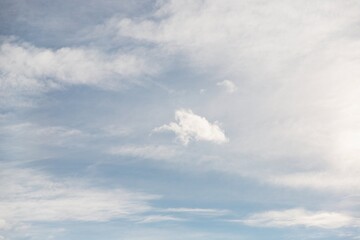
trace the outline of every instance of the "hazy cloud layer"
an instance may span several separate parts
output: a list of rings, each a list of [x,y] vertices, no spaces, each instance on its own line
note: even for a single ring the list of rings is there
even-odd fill
[[[234,82],[233,82],[229,80],[223,80],[225,81],[218,82],[217,85],[223,88],[229,93],[234,93],[237,89],[237,88]]]
[[[235,135],[233,151],[260,161],[267,159],[273,161],[276,167],[268,166],[275,176],[269,176],[269,169],[264,173],[257,172],[254,176],[270,183],[284,182],[285,186],[331,189],[337,190],[344,175],[348,175],[347,179],[358,188],[360,166],[357,155],[358,149],[360,111],[358,107],[360,88],[357,80],[360,76],[358,56],[359,42],[351,30],[359,20],[357,12],[360,7],[354,0],[345,4],[341,1],[334,1],[330,3],[307,1],[276,1],[268,2],[227,0],[221,2],[209,0],[188,2],[166,1],[161,5],[151,19],[142,20],[134,19],[113,19],[107,24],[122,36],[127,36],[142,41],[154,43],[163,51],[184,54],[197,66],[230,79],[243,79],[238,85],[242,94],[232,98],[214,98],[209,104],[208,108],[215,109],[230,120],[224,123],[232,126],[231,131]],[[281,161],[294,161],[293,166],[300,174],[312,176],[314,185],[304,177],[297,178],[284,173],[284,181],[274,181],[273,178],[281,178],[282,173],[276,168]],[[239,170],[244,165],[236,160],[216,164],[218,168]],[[165,127],[177,133],[183,143],[189,142],[187,135],[181,134],[178,125],[169,125]],[[325,184],[316,184],[316,182],[327,182],[326,176],[332,176],[336,181]],[[249,174],[253,169],[247,169],[243,171]]]
[[[1,172],[0,191],[0,239],[88,239],[98,236],[108,239],[192,239],[196,240],[245,239],[311,239],[315,237],[328,240],[355,239],[359,236],[360,196],[360,57],[359,1],[285,0],[260,1],[256,0],[147,1],[99,1],[67,0],[49,3],[43,0],[15,1],[4,0],[0,8],[0,150]],[[154,202],[158,195],[164,197]]]

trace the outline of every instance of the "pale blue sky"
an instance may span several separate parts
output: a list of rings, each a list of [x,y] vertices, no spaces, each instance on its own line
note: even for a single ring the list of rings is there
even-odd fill
[[[360,43],[359,39],[360,5],[358,1],[297,1],[274,0],[270,1],[227,0],[97,1],[0,0],[0,240],[26,239],[87,240],[94,239],[123,240],[248,240],[359,239],[360,213],[360,106]]]

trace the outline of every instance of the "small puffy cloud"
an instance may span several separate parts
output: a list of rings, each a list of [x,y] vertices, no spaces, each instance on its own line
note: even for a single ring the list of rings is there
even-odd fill
[[[191,140],[200,141],[206,141],[213,142],[219,144],[227,142],[228,140],[224,132],[220,127],[217,122],[211,123],[205,118],[197,115],[193,113],[190,109],[180,109],[175,112],[175,118],[176,122],[171,122],[171,123],[154,129],[155,132],[171,131],[175,133],[178,139],[186,146]]]
[[[218,81],[217,86],[219,86],[223,88],[229,93],[234,93],[237,89],[237,87],[234,82],[233,82],[229,80],[225,80],[220,82],[219,83]]]
[[[147,145],[143,146],[129,145],[123,145],[125,146],[112,147],[108,152],[111,154],[115,155],[128,156],[140,158],[151,159],[168,159],[175,156],[177,152],[176,153],[176,149],[170,147],[158,145]]]
[[[289,227],[298,226],[313,227],[329,229],[333,229],[345,227],[353,226],[357,225],[356,219],[351,216],[341,213],[320,211],[316,212],[313,212],[302,209],[296,209],[290,209],[282,211],[271,211],[253,214],[243,220],[235,220],[235,222],[241,222],[247,225],[253,226],[266,227]]]

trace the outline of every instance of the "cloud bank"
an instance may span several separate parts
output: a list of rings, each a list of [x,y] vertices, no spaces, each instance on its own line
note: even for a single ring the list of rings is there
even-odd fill
[[[221,2],[214,0],[180,2],[171,0],[162,2],[151,18],[139,19],[120,19],[114,18],[105,25],[121,36],[129,37],[140,42],[151,43],[164,52],[184,55],[194,66],[226,79],[243,79],[237,83],[241,89],[241,95],[232,95],[230,99],[215,97],[208,103],[208,109],[217,109],[218,114],[227,117],[226,125],[235,136],[232,140],[231,153],[240,157],[216,163],[217,169],[225,171],[231,171],[254,177],[263,182],[274,184],[285,182],[286,186],[296,188],[300,186],[316,189],[335,190],[341,189],[340,184],[351,192],[344,182],[349,182],[358,189],[360,166],[359,162],[360,114],[358,103],[360,99],[360,85],[358,80],[360,76],[359,55],[360,43],[354,29],[359,19],[360,4],[353,0],[346,4],[342,1],[325,2],[321,1],[270,1],[272,2],[227,0]],[[158,129],[175,132],[179,140],[185,144],[194,139],[212,139],[207,137],[201,138],[196,129],[188,130],[175,122]],[[266,165],[266,171],[262,172],[258,169],[246,169],[241,156],[245,156],[260,165]],[[224,137],[214,137],[219,142],[226,142]],[[311,176],[313,184],[305,178],[297,176]],[[291,171],[285,170],[282,165],[291,166]],[[274,180],[282,177],[288,181]],[[327,182],[330,176],[336,180]],[[347,181],[341,180],[346,176]]]

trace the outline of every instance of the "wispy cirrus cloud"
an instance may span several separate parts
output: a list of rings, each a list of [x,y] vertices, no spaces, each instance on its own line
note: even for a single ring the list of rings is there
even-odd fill
[[[125,156],[142,158],[149,159],[169,159],[176,156],[178,152],[176,148],[167,146],[157,145],[121,145],[123,146],[119,146],[111,147],[108,152],[109,153],[113,155]]]
[[[66,126],[52,125],[42,125],[38,123],[28,122],[21,122],[13,123],[8,120],[3,122],[2,126],[0,128],[0,135],[3,141],[0,147],[0,151],[2,152],[2,160],[10,160],[6,158],[12,158],[12,160],[29,161],[36,159],[41,159],[56,155],[56,151],[50,151],[47,149],[52,147],[61,148],[72,148],[81,146],[91,138],[92,135],[79,129]]]
[[[45,173],[30,169],[10,168],[5,167],[0,171],[1,177],[0,189],[2,193],[0,200],[0,216],[2,228],[10,230],[20,224],[25,223],[37,222],[72,221],[108,221],[112,219],[122,218],[129,219],[136,215],[144,213],[152,208],[148,202],[158,198],[158,196],[137,192],[130,191],[126,189],[119,188],[115,189],[106,189],[90,187],[88,183],[82,180],[76,179],[54,179]]]
[[[0,47],[0,82],[1,86],[0,93],[4,102],[2,105],[10,105],[11,101],[15,101],[22,97],[35,95],[52,90],[74,85],[82,85],[96,87],[111,90],[120,88],[130,84],[139,84],[139,76],[154,74],[157,70],[154,64],[150,64],[144,57],[130,52],[125,52],[120,50],[110,53],[105,52],[100,49],[85,47],[65,47],[57,49],[44,48],[34,46],[28,43],[8,40],[2,43]]]
[[[168,221],[185,221],[185,219],[173,216],[165,215],[151,215],[143,217],[140,221],[139,219],[138,223],[152,223]]]
[[[166,208],[168,209],[163,209],[162,211],[171,213],[188,214],[192,214],[206,216],[220,216],[227,215],[231,212],[229,210],[223,209],[219,209],[201,208]]]
[[[18,231],[23,231],[30,233],[32,228],[38,223],[52,223],[68,221],[83,222],[105,222],[118,219],[145,224],[167,222],[173,222],[194,221],[194,215],[200,216],[215,217],[227,215],[229,211],[222,209],[190,208],[156,208],[152,206],[151,201],[159,199],[160,195],[154,195],[122,188],[114,188],[108,189],[91,186],[91,181],[85,179],[73,178],[55,178],[41,171],[25,168],[16,168],[3,165],[0,171],[0,188],[1,192],[0,201],[0,230],[10,236]]]
[[[199,217],[204,218],[215,218],[224,217],[230,214],[231,211],[224,209],[199,208],[190,208],[180,207],[178,208],[165,208],[161,209],[157,208],[152,210],[155,214],[139,217],[139,220],[135,220],[141,223],[149,223],[169,221],[193,221],[199,219]]]
[[[250,226],[265,227],[276,227],[280,228],[285,227],[293,227],[300,226],[322,228],[329,229],[333,229],[347,227],[355,227],[360,225],[358,219],[347,214],[334,212],[320,211],[309,211],[299,208],[294,209],[290,209],[281,211],[271,211],[252,214],[246,218],[242,220],[235,220],[235,222],[240,222]]]
[[[54,137],[64,138],[78,136],[80,136],[87,135],[81,131],[77,129],[60,126],[40,126],[36,124],[29,122],[23,122],[21,123],[15,124],[5,125],[0,128],[0,133],[15,136],[17,135],[22,136],[27,135],[31,135],[31,137],[41,137],[45,138]]]
[[[27,164],[55,171],[86,169],[91,163],[91,174],[115,181],[121,180],[113,172],[127,172],[121,178],[125,183],[171,195],[169,200],[159,202],[155,209],[150,206],[151,196],[127,189],[97,187],[95,182],[73,179],[56,178],[35,170],[8,170],[23,180],[4,174],[4,193],[11,186],[8,195],[0,196],[0,228],[7,229],[26,223],[38,222],[56,224],[69,221],[78,222],[92,230],[91,222],[125,219],[124,225],[139,222],[157,224],[139,224],[117,235],[100,227],[95,231],[111,233],[106,239],[215,239],[264,238],[263,231],[254,230],[243,236],[222,225],[206,224],[210,219],[225,220],[236,215],[236,209],[249,216],[233,221],[250,226],[287,229],[266,229],[275,238],[281,238],[283,233],[301,231],[302,236],[290,236],[294,239],[312,238],[318,232],[344,233],[343,238],[357,237],[359,201],[356,197],[345,203],[337,201],[346,193],[357,195],[360,188],[359,142],[360,138],[359,31],[358,27],[360,4],[355,0],[346,1],[300,0],[287,1],[227,0],[176,1],[168,0],[154,2],[146,0],[131,4],[106,1],[98,4],[93,0],[79,11],[88,13],[74,18],[74,1],[63,1],[53,4],[42,4],[43,0],[20,3],[6,0],[2,12],[18,25],[3,26],[3,32],[28,32],[18,40],[5,40],[0,48],[0,107],[5,106],[25,123],[12,122],[1,127],[1,156],[11,160],[31,158],[29,153],[44,150],[56,155],[59,146],[64,157]],[[134,161],[129,172],[126,164],[117,165],[99,160],[110,158],[106,154],[123,157],[170,160],[174,168],[163,168],[161,160],[148,163],[157,173],[144,176],[142,162]],[[171,132],[184,147],[161,143],[152,135],[153,142],[141,144],[155,125],[154,132]],[[128,85],[141,83],[154,75],[153,83],[167,91],[164,95],[151,88],[125,92],[112,91]],[[37,108],[18,112],[12,108],[15,103],[30,105],[33,98],[44,97],[50,100]],[[252,208],[296,207],[292,209],[249,213],[248,202]],[[207,233],[191,231],[199,226],[197,221],[201,221],[201,226],[210,226]],[[87,147],[79,151],[62,147],[80,143]],[[174,121],[163,116],[172,109],[177,109]],[[137,13],[119,9],[136,4]],[[188,207],[170,208],[172,200],[178,207],[183,199]],[[45,125],[28,123],[44,116]],[[81,228],[65,239],[78,239]],[[201,114],[187,109],[178,109],[179,105],[201,110]],[[10,154],[22,148],[30,150],[21,155]],[[214,205],[215,200],[220,209],[200,208]],[[223,210],[224,204],[231,203],[231,211]],[[92,136],[91,140],[84,140],[87,129]],[[175,226],[176,230],[163,228],[162,224]],[[219,145],[191,144],[195,142],[208,142]],[[194,221],[195,225],[182,224],[182,220]],[[189,171],[179,170],[178,166],[187,166]],[[118,221],[115,228],[122,228],[123,221]],[[158,69],[169,68],[157,76]],[[85,126],[81,130],[69,126]],[[90,87],[113,92],[96,91]],[[129,122],[132,129],[123,128]],[[21,6],[22,10],[8,6]]]

